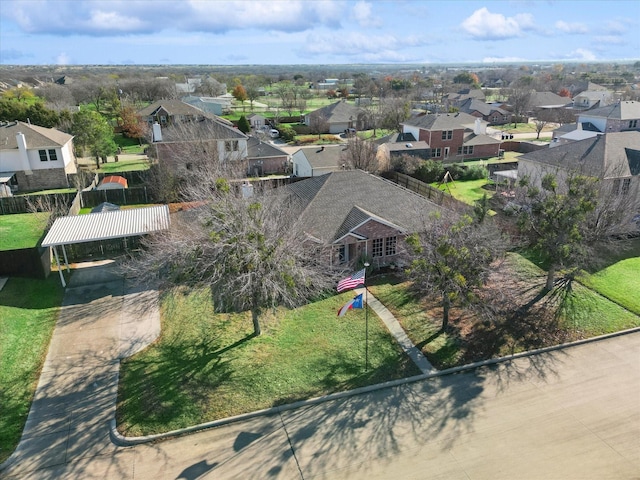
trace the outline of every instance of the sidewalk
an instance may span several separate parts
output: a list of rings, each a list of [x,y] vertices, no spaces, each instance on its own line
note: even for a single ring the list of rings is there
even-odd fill
[[[356,289],[358,294],[365,294],[368,304],[371,308],[380,318],[383,321],[390,332],[404,351],[424,374],[428,374],[437,372],[420,350],[413,344],[400,324],[390,311],[373,295],[369,292],[365,292],[365,288]]]
[[[63,464],[89,462],[94,456],[114,454],[118,449],[109,439],[109,423],[115,414],[118,387],[119,359],[133,354],[155,339],[161,333],[155,290],[146,290],[123,278],[116,270],[116,263],[105,264],[97,264],[74,271],[64,297],[60,315],[55,327],[48,352],[19,445],[2,467],[4,474],[20,477],[28,472]]]

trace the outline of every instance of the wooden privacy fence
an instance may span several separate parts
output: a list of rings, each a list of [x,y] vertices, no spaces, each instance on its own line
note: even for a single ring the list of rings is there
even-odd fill
[[[42,210],[37,206],[56,205],[63,205],[70,206],[77,193],[56,193],[58,194],[34,195],[26,195],[7,197],[0,197],[0,215],[11,214],[30,213],[36,210]]]
[[[149,197],[147,191],[147,187],[135,187],[124,189],[92,190],[81,192],[81,200],[82,206],[92,208],[104,202],[107,202],[119,205],[140,204],[145,204],[149,203]]]
[[[396,172],[385,173],[385,177],[397,184],[421,195],[436,204],[452,210],[469,212],[471,210],[470,206],[456,199],[444,192],[428,184],[408,175]]]

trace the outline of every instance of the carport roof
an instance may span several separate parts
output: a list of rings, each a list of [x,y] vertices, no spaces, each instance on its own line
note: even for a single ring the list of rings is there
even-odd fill
[[[83,215],[68,216],[57,218],[41,244],[44,247],[63,245],[143,235],[162,230],[168,229],[170,225],[169,209],[167,205],[94,213]]]

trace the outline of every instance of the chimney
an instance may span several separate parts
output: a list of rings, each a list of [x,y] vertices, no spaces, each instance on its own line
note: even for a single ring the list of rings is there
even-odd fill
[[[18,148],[20,162],[24,171],[25,175],[32,175],[32,172],[28,157],[26,139],[23,133],[17,132],[16,136],[16,140]]]
[[[155,121],[152,127],[152,141],[155,142],[161,142],[162,140],[161,126],[156,122]]]
[[[481,120],[480,118],[476,118],[474,125],[474,134],[478,135],[482,135],[486,134],[486,129],[485,125],[483,125]]]

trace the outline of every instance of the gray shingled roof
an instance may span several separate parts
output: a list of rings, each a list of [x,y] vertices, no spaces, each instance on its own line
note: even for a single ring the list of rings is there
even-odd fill
[[[20,132],[25,136],[28,149],[42,148],[61,147],[74,138],[72,136],[53,128],[46,128],[18,121],[0,125],[0,149],[4,150],[17,149],[16,134]]]
[[[366,217],[377,218],[394,225],[405,231],[415,231],[421,227],[424,215],[442,208],[419,195],[382,178],[372,175],[360,170],[350,170],[332,173],[296,182],[287,187],[292,194],[301,201],[304,208],[301,219],[306,232],[326,243],[330,243],[341,237],[351,228],[361,223]]]
[[[611,119],[624,120],[640,119],[640,102],[634,101],[622,101],[616,104],[610,105],[587,111],[580,114],[586,117],[603,117]]]
[[[476,111],[480,112],[483,116],[489,116],[491,113],[496,112],[502,115],[506,115],[508,113],[501,108],[495,105],[488,104],[480,100],[472,98],[469,98],[459,105],[459,111],[465,113],[470,113]]]
[[[562,145],[552,148],[545,149],[526,154],[519,158],[523,161],[530,161],[576,171],[600,178],[609,178],[622,177],[631,175],[631,168],[635,166],[634,159],[640,150],[640,132],[631,131],[611,133]]]
[[[214,115],[213,118],[205,118],[195,122],[172,124],[162,129],[163,142],[180,141],[194,140],[198,139],[213,140],[213,139],[220,140],[246,138],[248,137],[239,130],[222,121],[221,122]]]
[[[257,137],[250,137],[247,141],[247,148],[248,158],[260,158],[277,157],[288,156],[287,152],[269,143],[260,141]]]
[[[146,117],[154,115],[162,107],[170,116],[178,115],[199,116],[212,117],[213,115],[185,102],[173,99],[171,100],[159,100],[137,112],[139,116]]]
[[[426,115],[412,118],[402,123],[403,125],[414,126],[426,130],[432,130],[436,131],[445,130],[451,130],[471,127],[475,124],[476,117],[473,116],[466,113],[458,112],[456,113],[428,114]]]
[[[312,168],[316,169],[320,168],[339,167],[343,163],[342,158],[342,152],[346,150],[346,146],[339,145],[337,146],[321,146],[301,148],[296,154],[299,152],[303,153]]]
[[[310,115],[322,115],[330,123],[347,123],[350,121],[356,121],[359,115],[367,112],[363,109],[355,106],[344,101],[340,101],[310,112]]]
[[[540,107],[562,106],[567,105],[572,103],[571,99],[567,97],[563,97],[552,92],[535,92],[535,91],[531,93],[529,100],[530,105],[535,108]]]

